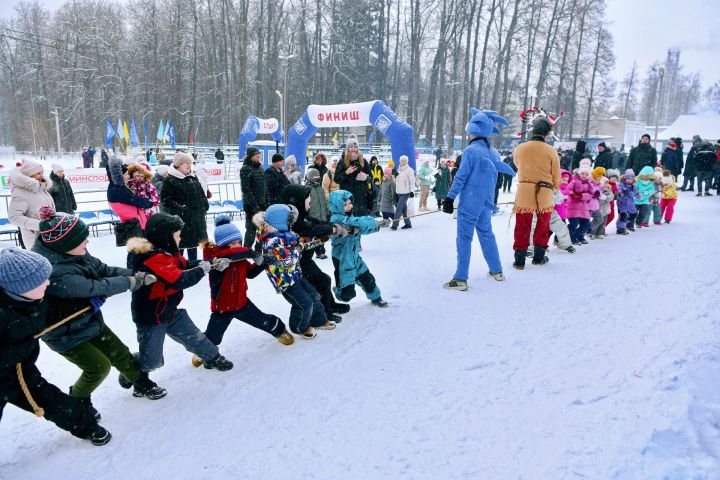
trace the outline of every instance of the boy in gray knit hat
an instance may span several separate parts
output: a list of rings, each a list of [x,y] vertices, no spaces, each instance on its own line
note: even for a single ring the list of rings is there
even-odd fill
[[[45,418],[77,437],[88,440],[95,445],[104,445],[110,441],[112,435],[99,424],[89,406],[79,399],[68,396],[44,379],[35,364],[39,354],[39,341],[33,337],[46,327],[46,314],[47,303],[43,299],[52,267],[44,257],[30,251],[13,248],[0,251],[0,419],[4,407],[8,403]]]

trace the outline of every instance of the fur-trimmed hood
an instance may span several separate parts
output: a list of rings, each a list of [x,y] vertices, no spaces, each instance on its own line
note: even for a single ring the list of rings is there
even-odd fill
[[[18,188],[34,193],[42,191],[48,191],[52,186],[50,182],[46,181],[41,182],[22,173],[21,166],[12,170],[10,174],[10,180],[12,188]]]
[[[107,170],[109,174],[109,180],[113,185],[120,186],[124,186],[125,184],[123,174],[123,162],[121,158],[116,156],[112,156],[108,161]]]
[[[129,253],[138,254],[145,254],[150,252],[154,250],[154,247],[152,243],[146,239],[141,237],[133,237],[128,240],[126,246]]]
[[[265,213],[266,212],[262,211],[255,214],[252,218],[253,223],[259,228],[262,234],[266,234],[273,233],[277,231],[277,229],[271,225],[265,222]]]

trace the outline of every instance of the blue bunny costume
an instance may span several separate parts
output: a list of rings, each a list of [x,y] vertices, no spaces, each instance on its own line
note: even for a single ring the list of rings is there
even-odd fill
[[[475,230],[477,232],[483,254],[491,273],[503,272],[498,250],[491,223],[491,215],[494,209],[494,193],[498,172],[514,176],[515,174],[511,167],[501,161],[499,155],[491,146],[487,137],[501,133],[495,123],[508,126],[508,121],[493,111],[471,108],[471,118],[466,127],[467,133],[473,137],[462,155],[462,161],[447,197],[451,201],[460,194],[459,205],[457,211],[457,235],[456,239],[457,259],[457,267],[454,278],[467,281],[471,251],[471,246]]]

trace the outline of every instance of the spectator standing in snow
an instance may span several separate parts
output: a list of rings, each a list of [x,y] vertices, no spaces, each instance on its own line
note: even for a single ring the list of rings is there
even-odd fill
[[[702,140],[695,152],[695,165],[697,177],[698,192],[696,196],[703,196],[703,182],[705,185],[704,196],[711,196],[710,191],[715,173],[717,162],[717,153],[713,145],[707,140]]]
[[[600,142],[598,145],[598,154],[595,159],[595,167],[601,167],[607,170],[612,168],[613,161],[613,157],[611,153],[607,148],[605,142]]]
[[[266,182],[266,178],[261,165],[261,153],[256,147],[248,146],[245,157],[240,172],[240,176],[243,206],[246,216],[245,224],[246,228],[243,245],[248,248],[253,248],[257,229],[252,220],[253,215],[267,208],[268,200]]]
[[[573,171],[580,167],[580,161],[585,158],[586,148],[586,143],[584,140],[580,140],[576,143],[576,147],[572,158],[571,167],[569,170]]]
[[[285,161],[286,166],[286,170],[285,174],[290,184],[294,184],[299,185],[302,183],[302,174],[298,165],[296,159],[294,155],[290,155]]]
[[[77,209],[77,203],[70,183],[64,175],[64,168],[58,164],[53,164],[50,178],[52,181],[52,186],[49,191],[53,198],[56,210],[64,213],[74,214]]]
[[[330,166],[327,167],[327,171],[322,179],[322,183],[323,189],[326,199],[329,197],[329,194],[340,189],[340,185],[335,182],[335,176],[336,170],[338,163],[338,158],[333,156]]]
[[[695,159],[696,153],[702,143],[702,140],[699,135],[693,135],[693,145],[688,154],[683,174],[683,184],[680,190],[683,191],[694,191],[695,178],[696,174],[696,164]]]
[[[268,202],[268,205],[279,203],[279,196],[281,191],[284,186],[290,184],[290,181],[288,177],[283,171],[283,166],[284,158],[279,152],[272,155],[271,166],[264,171]]]
[[[415,178],[413,170],[409,167],[407,156],[403,155],[400,158],[400,166],[398,170],[398,174],[395,187],[397,198],[397,203],[393,219],[393,224],[390,230],[397,230],[400,218],[404,217],[404,225],[401,229],[408,229],[412,228],[411,222],[408,216],[408,203],[414,196]]]
[[[448,193],[450,184],[450,170],[448,167],[446,159],[441,159],[439,168],[435,174],[435,195],[437,203],[437,209],[440,210],[443,202]]]
[[[636,147],[632,148],[628,160],[628,167],[633,169],[636,175],[639,175],[640,170],[647,165],[653,169],[657,166],[658,161],[657,150],[650,144],[651,136],[645,133]]]
[[[341,189],[350,192],[353,196],[353,215],[358,216],[365,216],[369,214],[369,210],[372,202],[368,202],[370,190],[370,170],[368,162],[364,159],[356,137],[352,134],[347,141],[347,147],[342,159],[339,163],[335,175],[335,180],[339,185]]]
[[[20,228],[21,239],[26,249],[32,249],[39,228],[38,210],[45,205],[54,205],[54,200],[50,192],[51,184],[44,177],[42,165],[31,160],[23,160],[21,165],[13,170],[10,175],[11,197],[7,212],[10,223]]]
[[[87,148],[83,148],[81,155],[83,164],[83,168],[91,168],[91,166]]]
[[[661,164],[663,168],[668,170],[674,175],[679,174],[682,169],[683,163],[682,158],[677,150],[677,144],[674,138],[668,144],[662,155],[661,160]]]

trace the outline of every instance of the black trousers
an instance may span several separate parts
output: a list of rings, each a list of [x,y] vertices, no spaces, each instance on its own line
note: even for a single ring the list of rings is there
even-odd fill
[[[302,253],[300,264],[303,275],[321,296],[321,301],[327,318],[330,318],[331,308],[334,302],[334,298],[332,292],[332,281],[330,277],[319,268],[313,259],[313,250]]]
[[[268,333],[274,337],[278,336],[285,331],[285,324],[276,316],[262,312],[248,299],[246,306],[240,310],[229,312],[212,312],[208,324],[205,334],[210,341],[215,345],[219,345],[222,341],[224,334],[233,319],[237,319],[251,326]]]
[[[54,423],[60,428],[69,432],[75,436],[85,438],[97,427],[97,423],[93,415],[81,399],[69,396],[53,385],[47,382],[34,364],[22,364],[23,377],[33,399],[44,411],[44,418]],[[0,421],[5,404],[9,403],[29,412],[33,412],[32,408],[22,390],[18,379],[14,378],[10,383],[4,383],[0,392]]]

